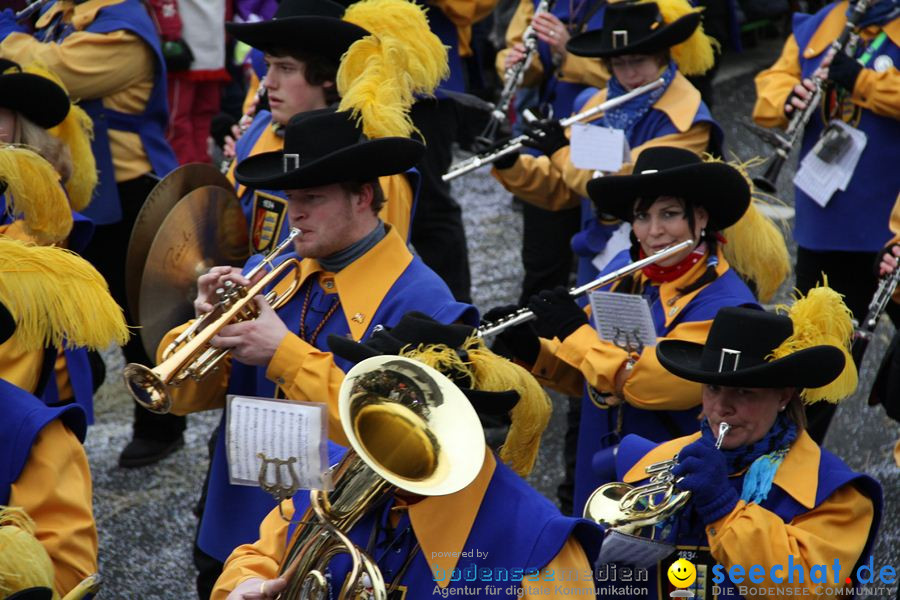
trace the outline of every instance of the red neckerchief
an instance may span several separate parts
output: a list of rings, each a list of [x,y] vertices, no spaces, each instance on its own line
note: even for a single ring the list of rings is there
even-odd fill
[[[690,254],[677,264],[670,266],[661,266],[657,264],[652,264],[642,268],[642,272],[654,283],[660,283],[673,281],[679,278],[693,267],[705,256],[708,249],[704,241],[696,246]],[[639,251],[639,256],[642,260],[646,255],[642,248]]]

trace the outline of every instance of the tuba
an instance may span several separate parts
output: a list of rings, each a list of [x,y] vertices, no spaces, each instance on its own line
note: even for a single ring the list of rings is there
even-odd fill
[[[670,460],[652,464],[646,468],[646,473],[651,476],[648,483],[638,487],[622,482],[613,482],[602,485],[594,491],[585,504],[584,517],[593,521],[607,528],[611,528],[627,534],[634,534],[641,528],[658,524],[679,512],[687,503],[691,495],[689,491],[681,491],[677,489],[677,482],[671,472],[677,461],[677,456]],[[719,449],[731,427],[727,423],[721,422],[715,447]]]
[[[279,574],[289,582],[279,598],[294,600],[316,600],[330,597],[326,575],[329,561],[338,554],[349,554],[352,564],[345,581],[332,583],[340,587],[339,600],[347,600],[365,597],[365,589],[376,600],[385,600],[389,591],[375,562],[345,535],[368,512],[384,505],[396,490],[423,496],[452,494],[469,485],[481,470],[485,454],[484,436],[478,417],[465,395],[446,377],[434,369],[409,358],[387,355],[365,359],[348,372],[339,392],[339,417],[352,447],[333,471],[334,491],[310,490],[310,507],[304,512]]]
[[[293,278],[289,288],[281,294],[271,291],[266,295],[266,301],[276,310],[294,295],[300,284],[300,263],[295,257],[284,261],[249,286],[240,286],[228,281],[223,287],[216,290],[218,301],[213,310],[200,316],[165,349],[162,355],[163,362],[152,369],[139,363],[129,363],[122,372],[128,390],[139,404],[152,412],[163,414],[169,412],[171,407],[170,386],[177,386],[189,378],[199,381],[218,368],[219,364],[230,350],[215,348],[209,342],[226,325],[256,318],[259,313],[253,298],[266,288],[290,274]],[[251,280],[266,267],[291,244],[294,238],[302,233],[294,227],[286,239],[245,276]]]

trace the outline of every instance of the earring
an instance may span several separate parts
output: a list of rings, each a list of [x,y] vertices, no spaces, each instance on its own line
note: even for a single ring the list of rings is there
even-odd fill
[[[706,229],[704,228],[702,228],[700,234],[701,239],[705,238],[706,236]]]
[[[784,405],[779,408],[779,412],[782,412],[786,409],[786,405]]]

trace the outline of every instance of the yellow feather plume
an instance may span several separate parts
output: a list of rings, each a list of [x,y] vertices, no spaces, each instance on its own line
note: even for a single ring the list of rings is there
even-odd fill
[[[719,49],[719,43],[714,39],[706,35],[701,24],[686,41],[671,48],[671,54],[681,72],[686,75],[700,75],[712,68],[714,64],[714,48]],[[687,0],[640,0],[644,2],[652,2],[657,4],[665,24],[669,24],[692,12],[699,12],[703,9],[692,7]]]
[[[370,35],[354,43],[343,56],[337,74],[337,89],[342,98],[338,110],[351,110],[355,118],[361,120],[364,133],[369,138],[396,136],[405,137],[416,131],[408,114],[416,94],[432,94],[441,80],[449,76],[447,49],[430,29],[424,8],[407,0],[363,0],[350,5],[342,19],[370,31]]]
[[[22,218],[27,233],[39,244],[48,245],[60,242],[68,237],[73,225],[70,206],[59,180],[59,176],[53,166],[36,153],[24,147],[8,145],[0,148],[0,179],[8,185],[5,195],[8,212],[16,219]]]
[[[65,120],[55,127],[48,130],[50,134],[61,140],[69,149],[73,166],[72,173],[65,185],[72,209],[80,211],[88,206],[92,198],[98,179],[96,164],[90,143],[93,136],[93,124],[91,118],[78,106],[71,104],[69,112]],[[44,77],[52,81],[67,92],[66,87],[56,74],[39,64],[35,63],[24,67],[24,71]]]
[[[477,390],[498,392],[512,390],[518,392],[520,399],[510,414],[511,424],[505,441],[499,452],[501,460],[522,477],[529,475],[536,460],[542,434],[548,425],[552,410],[550,400],[538,382],[523,368],[490,351],[481,339],[473,335],[465,341],[462,348],[468,354],[469,362],[463,361],[455,350],[445,345],[421,345],[417,348],[407,347],[402,350],[401,354],[429,365],[447,375],[459,374],[467,376],[472,382],[472,387]]]
[[[796,291],[793,306],[780,305],[777,310],[787,313],[793,323],[793,334],[771,353],[767,360],[779,359],[798,351],[820,345],[831,345],[840,349],[844,355],[845,361],[844,369],[834,381],[822,387],[805,389],[801,392],[801,398],[808,404],[823,400],[835,403],[849,396],[855,391],[858,381],[857,369],[849,351],[853,332],[852,314],[842,300],[842,296],[827,286],[827,277],[823,284],[811,289],[805,297]]]
[[[49,346],[60,348],[82,346],[97,350],[108,347],[113,342],[123,346],[129,335],[122,310],[110,296],[106,281],[89,263],[74,253],[57,247],[40,247],[5,238],[0,238],[0,302],[9,310],[16,322],[14,337],[24,351],[34,351]]]
[[[35,536],[35,523],[23,509],[16,507],[0,506],[0,597],[6,598],[16,592],[33,587],[46,587],[54,589],[54,568],[49,556],[45,549]],[[60,598],[54,590],[53,595],[54,600]]]
[[[727,261],[738,273],[754,282],[758,297],[762,302],[769,302],[791,272],[790,257],[783,231],[785,224],[780,228],[768,217],[761,212],[760,207],[782,202],[775,197],[765,194],[755,189],[748,170],[762,162],[761,158],[754,158],[744,162],[735,159],[726,163],[739,171],[744,177],[751,189],[751,202],[748,209],[738,222],[722,232],[727,242],[723,247],[723,253]],[[708,162],[723,162],[707,154],[703,158]]]

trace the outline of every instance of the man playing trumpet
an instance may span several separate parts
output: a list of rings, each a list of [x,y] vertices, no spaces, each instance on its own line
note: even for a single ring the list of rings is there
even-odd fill
[[[396,231],[379,220],[378,212],[385,200],[377,178],[406,171],[420,159],[424,148],[419,142],[397,136],[368,140],[350,113],[326,110],[298,114],[285,128],[284,151],[257,154],[237,164],[236,179],[246,186],[287,190],[289,224],[302,232],[293,242],[296,254],[305,258],[300,262],[299,289],[277,312],[260,296],[253,299],[260,312],[258,319],[226,325],[210,341],[214,347],[227,349],[232,355],[231,365],[199,383],[190,383],[171,390],[174,412],[181,414],[222,406],[225,392],[324,402],[329,403],[329,422],[334,441],[345,444],[335,402],[348,363],[332,356],[324,342],[330,333],[359,340],[370,334],[376,325],[392,325],[408,310],[419,310],[443,322],[476,322],[475,307],[455,302],[446,285],[417,258],[413,257]],[[235,546],[254,540],[259,523],[275,502],[260,489],[229,485],[223,433],[221,427],[211,467],[208,492],[197,541],[198,549],[222,563]],[[248,282],[235,267],[216,267],[198,279],[197,314],[212,310],[214,291],[228,282],[246,286]],[[178,332],[179,328],[168,334],[159,347],[165,348]]]

